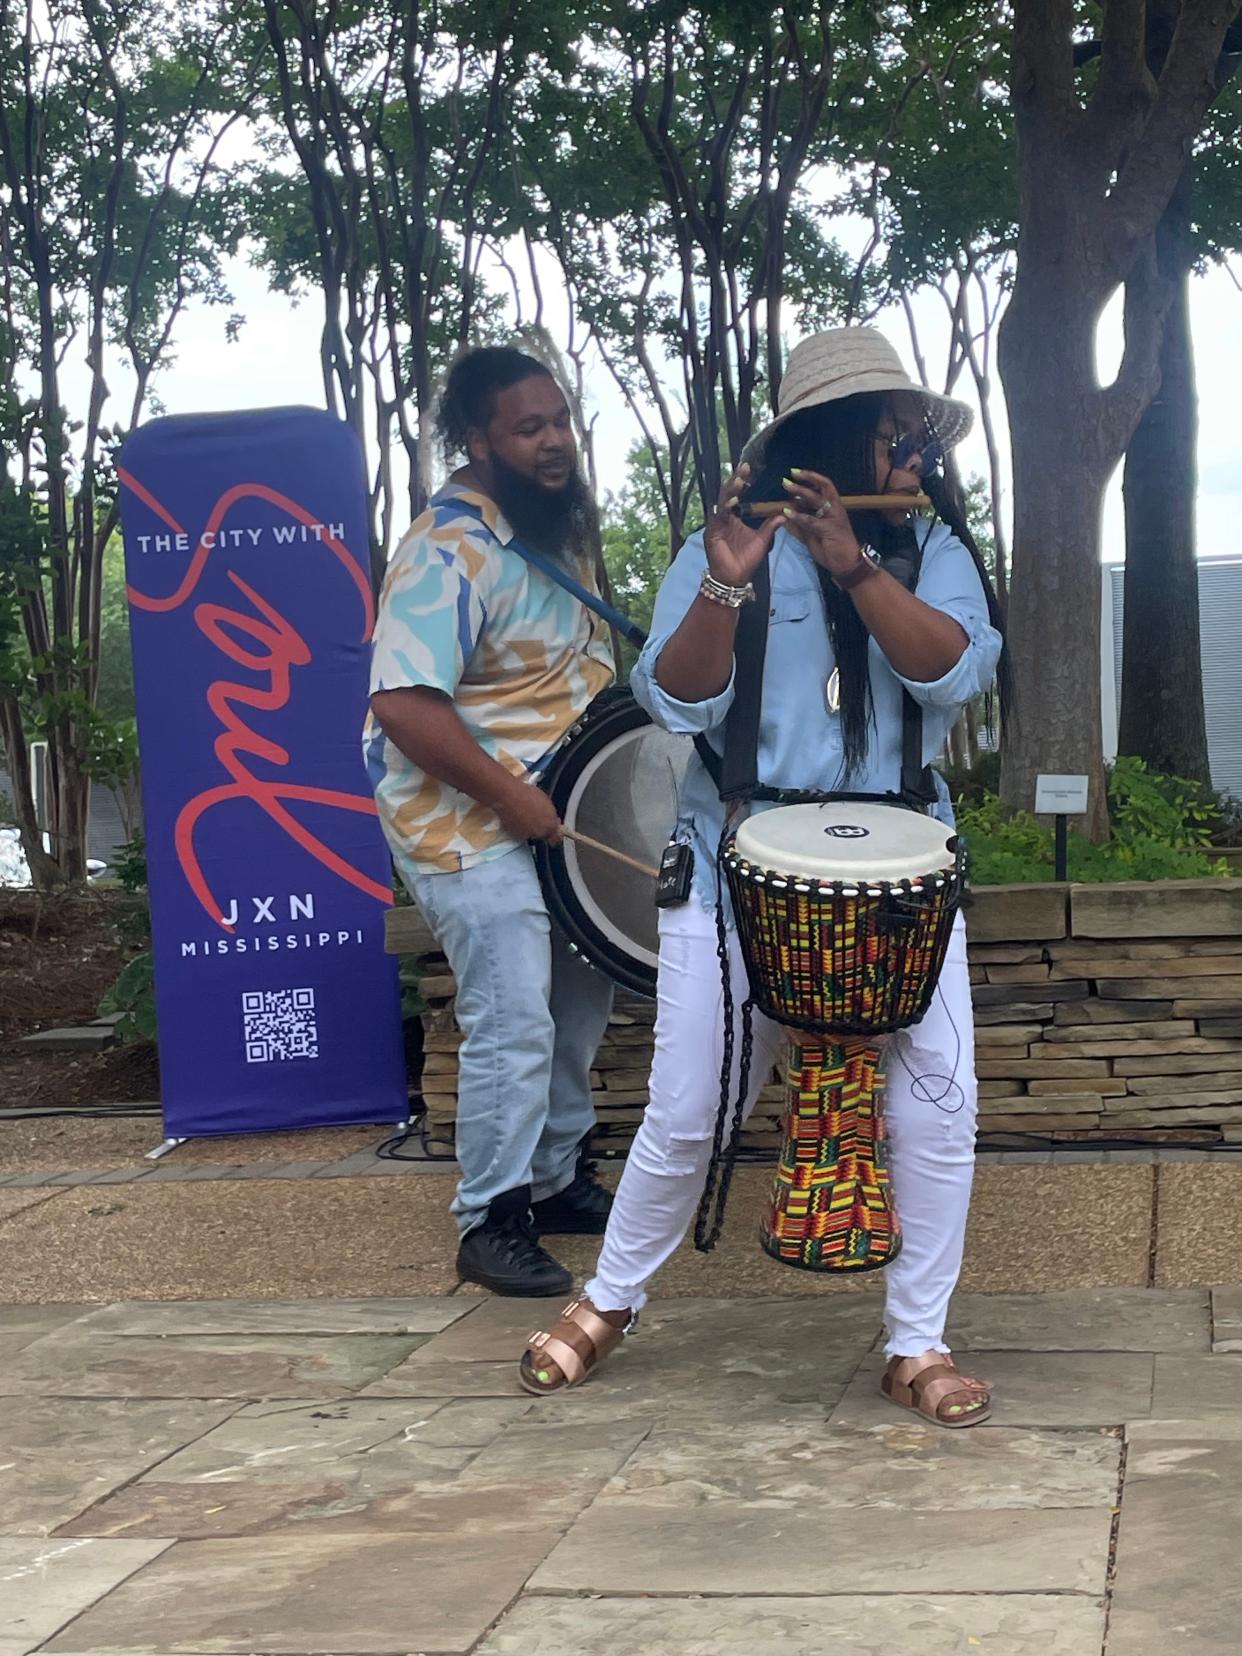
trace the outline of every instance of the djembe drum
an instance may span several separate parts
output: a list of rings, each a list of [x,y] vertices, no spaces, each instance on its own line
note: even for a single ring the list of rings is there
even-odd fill
[[[900,1250],[900,1226],[890,1196],[877,1070],[880,1038],[917,1022],[928,1010],[941,971],[963,885],[963,856],[953,831],[932,818],[893,805],[841,800],[776,808],[746,820],[723,856],[754,1006],[790,1031],[792,1039],[783,1145],[769,1213],[761,1230],[762,1247],[776,1259],[809,1270],[865,1271],[888,1264]]]

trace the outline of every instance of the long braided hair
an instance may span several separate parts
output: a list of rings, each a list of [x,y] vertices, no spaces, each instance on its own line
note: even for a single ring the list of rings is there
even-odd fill
[[[782,481],[794,467],[812,469],[830,477],[841,494],[870,494],[876,491],[875,437],[883,419],[897,420],[892,396],[868,391],[803,410],[776,428],[767,441],[758,470],[744,494],[744,500],[772,500],[784,497]],[[847,785],[865,766],[874,717],[868,659],[869,634],[852,601],[822,568],[819,572],[829,633],[839,675],[841,727]],[[970,553],[984,588],[991,623],[1004,638],[1003,616],[982,555],[968,527],[961,497],[941,479],[926,479],[925,486],[942,521]],[[908,570],[918,559],[919,543],[914,525],[893,526],[878,512],[851,513],[855,533],[897,574],[903,563]],[[1007,646],[1003,646],[997,673],[1002,733],[1012,702],[1012,671]]]

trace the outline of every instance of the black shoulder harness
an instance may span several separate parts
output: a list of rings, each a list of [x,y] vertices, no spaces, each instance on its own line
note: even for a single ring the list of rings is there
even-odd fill
[[[758,745],[771,594],[769,562],[766,558],[754,577],[755,601],[741,610],[735,642],[734,699],[726,721],[723,759],[703,735],[695,739],[695,748],[725,804],[757,800],[791,804],[802,798],[823,798],[823,789],[792,790],[775,788],[758,780]],[[902,695],[902,763],[900,787],[896,800],[920,810],[934,802],[937,796],[931,769],[923,763],[923,717],[921,707],[903,686]],[[918,580],[922,551],[920,545],[903,582],[913,592]]]

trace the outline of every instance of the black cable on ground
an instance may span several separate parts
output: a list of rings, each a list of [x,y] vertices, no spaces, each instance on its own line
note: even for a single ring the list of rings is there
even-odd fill
[[[159,1106],[141,1107],[127,1106],[114,1109],[95,1107],[76,1108],[72,1107],[58,1107],[0,1110],[0,1124],[11,1121],[73,1119],[116,1119],[125,1118],[158,1119],[162,1113]]]
[[[456,1158],[452,1138],[436,1140],[432,1135],[429,1114],[425,1102],[420,1098],[410,1098],[411,1125],[402,1132],[389,1138],[376,1147],[377,1159],[407,1162],[454,1162]],[[401,1149],[415,1138],[423,1151],[418,1155],[403,1155]]]

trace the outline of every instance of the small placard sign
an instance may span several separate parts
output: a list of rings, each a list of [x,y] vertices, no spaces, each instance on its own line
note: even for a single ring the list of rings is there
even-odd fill
[[[1035,809],[1036,815],[1079,815],[1085,813],[1088,807],[1088,777],[1084,775],[1039,775],[1037,779]]]

